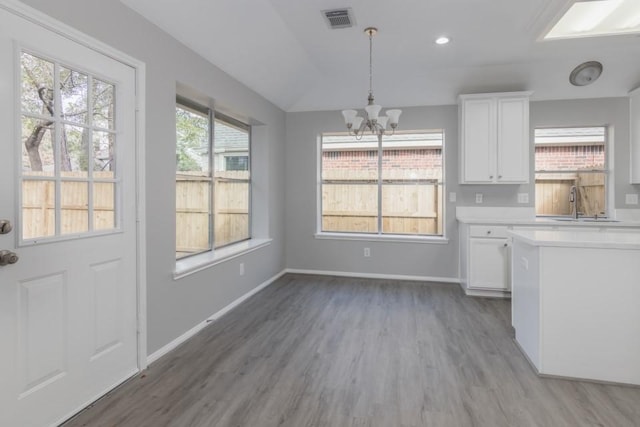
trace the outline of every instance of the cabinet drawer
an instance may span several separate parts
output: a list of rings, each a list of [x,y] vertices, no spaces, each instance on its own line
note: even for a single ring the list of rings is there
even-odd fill
[[[507,232],[508,228],[507,226],[493,226],[475,225],[471,225],[470,228],[470,237],[480,237],[503,238],[508,238]]]

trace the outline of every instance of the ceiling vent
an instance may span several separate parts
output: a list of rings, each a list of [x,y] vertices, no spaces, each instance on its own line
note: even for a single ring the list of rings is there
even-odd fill
[[[348,28],[354,26],[355,22],[351,8],[343,8],[341,9],[326,10],[322,12],[325,19],[328,24],[329,28],[334,29]]]

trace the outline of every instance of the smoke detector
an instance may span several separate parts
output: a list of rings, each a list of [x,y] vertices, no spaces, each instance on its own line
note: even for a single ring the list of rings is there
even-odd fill
[[[340,8],[342,9],[323,10],[322,13],[330,29],[335,29],[348,28],[354,26],[355,20],[353,17],[353,13],[351,8]]]

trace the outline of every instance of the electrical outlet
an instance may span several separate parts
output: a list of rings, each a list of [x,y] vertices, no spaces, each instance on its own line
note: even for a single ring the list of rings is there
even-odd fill
[[[371,252],[369,247],[365,247],[364,250],[364,257],[369,257],[371,256]]]
[[[239,266],[239,272],[240,276],[243,276],[245,273],[245,267],[244,263],[240,263]]]
[[[638,205],[639,201],[638,198],[638,194],[626,194],[625,197],[625,203],[628,205]]]
[[[518,193],[518,203],[529,203],[529,194],[527,193]]]
[[[475,196],[475,201],[478,205],[479,204],[483,203],[483,194],[481,193],[476,193]]]
[[[455,192],[450,192],[449,195],[449,201],[453,203],[457,202],[456,201],[456,197],[457,197]]]

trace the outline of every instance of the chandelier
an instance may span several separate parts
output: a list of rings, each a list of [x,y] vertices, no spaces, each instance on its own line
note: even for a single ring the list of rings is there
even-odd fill
[[[357,110],[343,110],[342,113],[348,130],[350,135],[355,135],[357,139],[361,139],[365,131],[369,131],[374,135],[382,136],[385,132],[388,125],[391,129],[393,134],[398,125],[399,117],[402,111],[398,109],[393,109],[387,110],[385,116],[379,116],[382,107],[374,103],[374,99],[372,87],[372,42],[373,36],[377,34],[377,28],[373,27],[368,27],[363,31],[369,36],[369,86],[368,105],[364,108],[366,118],[359,116]]]

